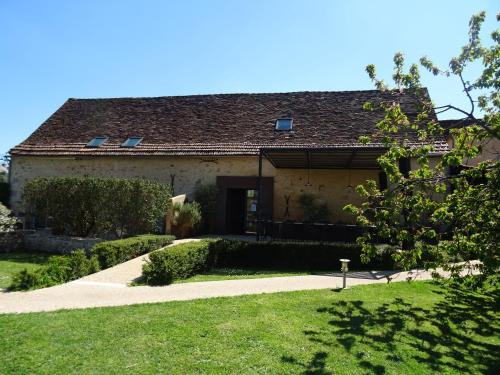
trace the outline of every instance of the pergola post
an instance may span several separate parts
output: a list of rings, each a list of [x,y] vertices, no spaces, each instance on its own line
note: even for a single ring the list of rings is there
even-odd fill
[[[262,171],[263,153],[261,149],[259,149],[258,174],[258,182],[257,205],[257,217],[256,236],[256,240],[258,241],[260,240],[260,236],[262,223],[261,224],[262,216]]]

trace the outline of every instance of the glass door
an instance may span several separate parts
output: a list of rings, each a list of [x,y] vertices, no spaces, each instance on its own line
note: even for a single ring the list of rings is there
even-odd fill
[[[257,225],[257,208],[258,190],[246,190],[246,201],[245,205],[246,209],[245,218],[245,233],[256,233]]]

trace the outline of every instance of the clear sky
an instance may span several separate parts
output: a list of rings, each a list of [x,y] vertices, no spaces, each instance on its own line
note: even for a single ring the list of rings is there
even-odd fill
[[[496,28],[495,15],[500,9],[500,1],[472,0],[363,0],[282,0],[180,0],[176,1],[158,0],[1,0],[0,9],[0,154],[22,141],[68,98],[183,95],[211,93],[309,91],[318,90],[356,90],[373,88],[363,69],[369,63],[375,63],[383,77],[390,77],[393,53],[403,51],[411,62],[424,55],[428,55],[444,66],[466,41],[468,20],[473,13],[486,9],[488,15],[485,30]],[[444,79],[428,79],[424,79],[436,104],[464,103],[456,82]]]

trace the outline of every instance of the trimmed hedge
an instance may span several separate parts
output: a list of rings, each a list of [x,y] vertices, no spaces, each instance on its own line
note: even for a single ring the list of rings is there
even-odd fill
[[[9,289],[12,290],[27,290],[47,287],[71,281],[134,258],[138,256],[158,249],[172,243],[175,237],[164,235],[144,235],[120,240],[111,241],[98,243],[91,249],[90,254],[86,254],[84,250],[77,250],[67,255],[51,257],[46,265],[33,271],[24,270],[15,275]]]
[[[158,232],[160,220],[166,216],[170,197],[170,189],[168,185],[144,179],[127,179],[92,177],[53,177],[47,178],[41,177],[32,180],[25,185],[23,192],[23,202],[27,213],[44,223],[50,216],[52,220],[52,228],[54,233],[80,236],[84,237],[95,236],[101,236],[111,231],[119,237]]]
[[[172,243],[175,237],[170,235],[142,235],[118,240],[102,242],[95,245],[91,250],[91,254],[96,257],[102,270],[132,259],[139,256],[166,246]]]
[[[25,269],[14,275],[13,280],[9,288],[11,290],[27,290],[47,287],[71,281],[92,273],[99,271],[99,266],[96,257],[88,257],[83,249],[79,249],[68,255],[51,257],[46,265],[38,269],[31,271]]]
[[[211,251],[212,242],[207,240],[184,243],[162,250],[153,252],[149,255],[149,258],[143,266],[143,275],[147,283],[154,285],[171,284],[173,280],[186,278],[195,274],[208,268]]]
[[[189,242],[151,253],[149,259],[143,267],[143,276],[148,284],[170,284],[173,280],[189,277],[201,271],[215,267],[228,268],[248,268],[296,270],[315,270],[336,271],[340,270],[340,259],[347,258],[351,260],[349,269],[394,269],[394,263],[389,253],[381,251],[377,257],[368,264],[361,263],[361,247],[355,244],[315,243],[247,242],[233,240],[206,240],[197,242]]]
[[[377,269],[391,269],[395,266],[389,253],[381,252],[375,259],[366,264],[361,262],[361,248],[358,244],[344,243],[309,243],[303,242],[299,243],[283,242],[246,242],[231,240],[223,240],[212,243],[216,254],[216,265],[220,267],[290,269],[305,270],[340,270],[340,259],[347,258],[351,260],[349,267],[356,270]]]

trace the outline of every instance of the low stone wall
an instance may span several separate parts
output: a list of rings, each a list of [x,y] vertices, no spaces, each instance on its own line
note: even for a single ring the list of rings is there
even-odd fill
[[[0,233],[0,253],[5,253],[15,251],[21,249],[23,244],[23,238],[24,236],[23,231],[13,231],[11,232],[6,232]]]
[[[36,251],[60,254],[66,254],[78,249],[89,250],[96,244],[105,240],[97,238],[86,238],[54,235],[47,231],[33,231],[30,233],[25,233],[23,240],[23,249],[29,251]]]

